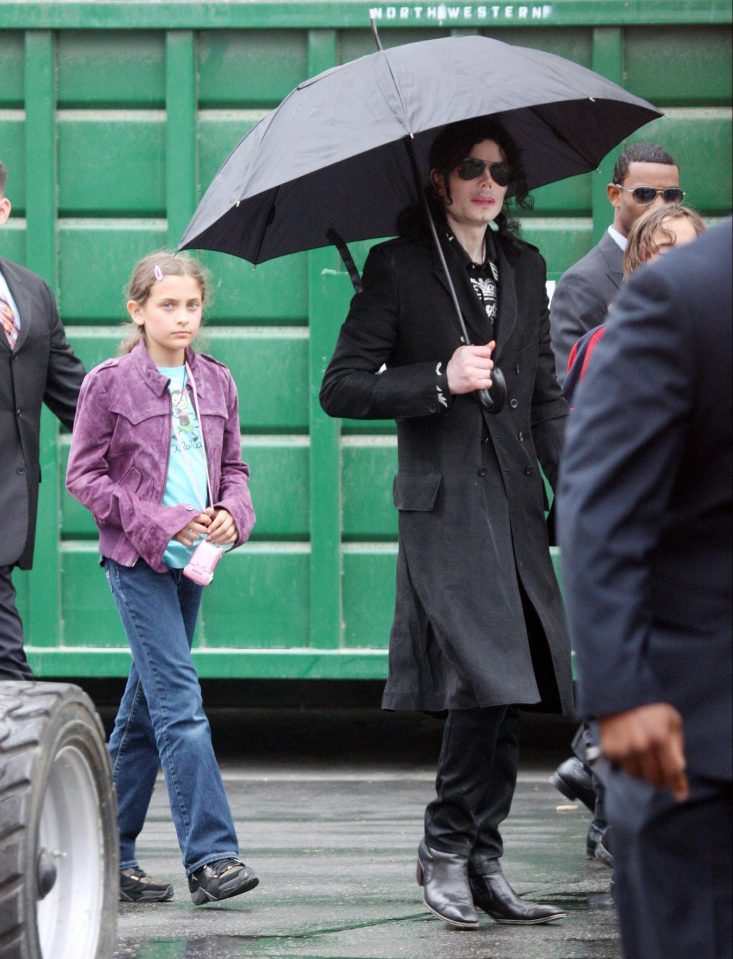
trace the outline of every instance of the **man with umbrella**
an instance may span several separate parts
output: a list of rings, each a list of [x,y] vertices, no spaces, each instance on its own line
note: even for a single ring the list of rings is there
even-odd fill
[[[390,642],[390,671],[383,702],[386,709],[410,709],[447,715],[435,799],[426,810],[425,835],[418,852],[418,875],[428,908],[440,918],[460,928],[478,928],[477,905],[500,923],[537,924],[563,917],[560,909],[519,900],[502,873],[500,825],[509,812],[517,775],[520,705],[567,713],[573,711],[570,659],[561,600],[548,550],[542,470],[554,486],[568,409],[554,375],[543,261],[536,249],[519,240],[503,206],[511,194],[523,205],[527,192],[518,150],[503,126],[485,119],[461,121],[444,128],[431,145],[428,195],[443,252],[472,343],[463,336],[436,249],[420,211],[405,211],[398,239],[373,247],[366,262],[362,291],[354,297],[321,389],[321,404],[329,415],[356,418],[395,418],[398,432],[398,469],[393,492],[400,519],[396,606]],[[499,398],[497,386],[506,385],[506,403]]]

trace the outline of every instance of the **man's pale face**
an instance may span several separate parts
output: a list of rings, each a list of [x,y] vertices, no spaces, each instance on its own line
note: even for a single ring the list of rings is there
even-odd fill
[[[621,185],[625,190],[614,184],[609,184],[607,188],[608,197],[614,208],[614,226],[622,235],[627,236],[634,222],[647,210],[666,204],[662,194],[658,194],[650,204],[639,204],[630,191],[639,186],[644,186],[662,189],[673,187],[680,188],[678,167],[671,164],[636,162],[630,163],[626,177]]]
[[[500,147],[495,141],[487,139],[475,145],[467,155],[485,161],[486,165],[482,174],[471,180],[463,180],[454,169],[447,177],[451,200],[449,200],[444,176],[436,172],[433,173],[433,183],[443,202],[448,222],[453,229],[458,228],[484,227],[498,216],[503,206],[508,186],[501,186],[492,179],[489,165],[495,163],[504,163],[506,159]]]

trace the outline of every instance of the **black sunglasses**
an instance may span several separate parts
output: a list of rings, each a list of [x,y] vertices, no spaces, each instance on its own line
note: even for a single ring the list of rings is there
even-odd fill
[[[456,172],[461,179],[469,181],[481,176],[487,168],[491,177],[498,186],[508,186],[514,178],[514,171],[510,163],[502,162],[489,162],[473,157],[467,157],[460,162],[456,168]]]
[[[620,189],[631,193],[635,201],[642,205],[647,205],[653,202],[658,195],[662,195],[665,203],[677,205],[681,204],[687,194],[679,188],[655,188],[648,186],[640,186],[633,188],[627,188],[619,184],[614,184]]]

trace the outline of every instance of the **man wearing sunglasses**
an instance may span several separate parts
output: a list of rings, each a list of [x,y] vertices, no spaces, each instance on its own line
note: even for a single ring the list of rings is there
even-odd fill
[[[497,122],[470,119],[443,128],[431,146],[425,196],[432,215],[435,237],[423,208],[403,210],[397,239],[372,247],[363,270],[363,289],[353,299],[320,391],[322,407],[330,416],[397,420],[398,469],[393,488],[399,519],[396,601],[389,650],[389,676],[383,700],[386,709],[422,711],[446,717],[435,795],[426,810],[424,836],[418,851],[418,879],[427,909],[456,928],[478,929],[480,909],[498,923],[521,925],[553,922],[563,917],[562,908],[517,896],[504,873],[501,827],[509,812],[517,778],[521,706],[568,714],[573,708],[570,658],[561,597],[550,558],[541,468],[552,484],[557,474],[568,408],[555,378],[547,307],[545,263],[537,249],[519,239],[506,202],[527,208],[527,186],[517,145]],[[459,325],[445,273],[449,273],[465,325]],[[498,368],[503,372],[505,402],[500,405]],[[480,391],[491,391],[488,407]]]
[[[607,194],[614,211],[613,222],[596,246],[564,274],[558,282],[551,303],[552,343],[556,358],[558,380],[562,383],[566,374],[569,354],[574,344],[587,332],[604,322],[608,308],[623,281],[623,257],[629,232],[634,222],[645,212],[655,206],[672,203],[681,203],[686,195],[680,187],[679,168],[669,153],[660,146],[649,143],[636,143],[624,149],[616,162],[611,183],[607,187]]]

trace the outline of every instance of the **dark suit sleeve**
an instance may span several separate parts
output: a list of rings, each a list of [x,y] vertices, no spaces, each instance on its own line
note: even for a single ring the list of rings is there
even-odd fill
[[[551,345],[550,334],[550,325],[546,293],[543,292],[544,307],[540,317],[538,338],[539,342],[538,362],[532,400],[532,434],[538,458],[544,472],[554,489],[556,488],[560,459],[563,447],[566,419],[569,409],[556,378],[554,356]]]
[[[551,313],[552,346],[555,357],[558,382],[562,384],[566,376],[568,360],[572,347],[586,332],[602,323],[607,313],[608,305],[597,286],[590,277],[576,270],[570,270],[558,282],[552,298]]]
[[[646,267],[636,274],[618,297],[604,337],[595,352],[588,374],[576,392],[576,405],[569,420],[558,498],[558,521],[566,605],[580,679],[580,710],[583,715],[603,715],[666,699],[647,660],[650,624],[650,560],[664,524],[683,448],[685,426],[694,395],[694,334],[677,292],[660,270]]]
[[[44,401],[61,422],[70,430],[72,430],[79,392],[85,373],[83,365],[73,352],[66,339],[64,330],[59,318],[54,298],[47,286],[43,284],[41,295],[47,302],[47,314],[49,321],[50,347],[44,394]]]
[[[325,372],[320,393],[321,406],[331,416],[370,419],[425,416],[437,413],[450,405],[446,374],[447,358],[436,357],[435,362],[390,366],[398,344],[399,290],[390,256],[382,249],[376,248],[369,253],[363,275],[363,290],[354,296],[347,318],[342,327],[334,354]],[[388,368],[379,372],[384,363]]]

